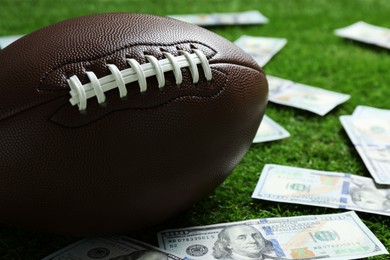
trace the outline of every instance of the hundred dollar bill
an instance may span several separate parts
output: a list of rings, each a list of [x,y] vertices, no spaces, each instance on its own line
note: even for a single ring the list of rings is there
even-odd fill
[[[269,86],[269,101],[280,104],[294,107],[312,112],[322,116],[326,114],[338,105],[346,101],[350,98],[350,95],[331,91],[298,83],[288,80],[268,75],[267,78]]]
[[[365,165],[374,179],[376,183],[390,186],[390,146],[375,146],[357,145],[355,147],[362,159]],[[389,201],[390,199],[390,195],[388,195]]]
[[[58,251],[42,259],[43,260],[79,260],[81,259],[86,260],[90,259],[111,260],[123,260],[127,259],[150,260],[175,260],[186,259],[173,254],[164,250],[124,236],[114,236],[116,237],[98,238],[90,238],[84,239]]]
[[[242,25],[259,24],[263,24],[268,23],[269,19],[255,9],[250,11],[241,12],[233,13],[221,13],[199,14],[191,14],[173,15],[169,15],[169,17],[173,18],[201,26],[208,26],[231,25]]]
[[[264,116],[261,123],[259,128],[253,141],[253,143],[256,143],[265,142],[278,140],[286,138],[290,136],[289,132],[265,114]]]
[[[390,145],[390,117],[369,117],[347,116],[340,116],[340,120],[349,137],[354,145],[379,145],[381,146]]]
[[[24,35],[14,35],[10,36],[6,36],[0,37],[0,49],[3,49],[10,44],[23,36]]]
[[[384,186],[376,185],[371,178],[342,173],[322,171],[268,164],[263,169],[260,178],[252,195],[252,198],[274,201],[332,208],[341,208],[390,216],[390,186]]]
[[[390,185],[390,110],[376,108],[365,106],[358,106],[354,111],[352,116],[340,116],[340,121],[366,166],[376,183]]]
[[[263,68],[271,59],[275,55],[287,44],[287,40],[283,38],[259,37],[243,35],[234,42],[238,46],[246,52]]]
[[[390,29],[369,24],[363,21],[359,21],[349,26],[335,30],[335,34],[338,36],[370,44],[372,44],[389,49],[390,49]]]
[[[384,246],[364,224],[354,212],[347,212],[338,214],[318,215],[259,219],[205,226],[192,227],[179,229],[166,230],[158,233],[159,246],[164,249],[194,259],[210,260],[219,259],[229,260],[250,259],[329,259],[336,260],[355,259],[388,253]]]

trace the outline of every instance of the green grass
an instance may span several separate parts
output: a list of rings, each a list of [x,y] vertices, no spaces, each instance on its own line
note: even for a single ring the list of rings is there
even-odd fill
[[[333,30],[361,20],[381,26],[390,28],[390,2],[386,0],[276,0],[272,1],[240,0],[229,1],[215,0],[176,0],[172,1],[118,0],[68,0],[45,1],[0,0],[0,36],[28,33],[41,27],[64,19],[92,13],[113,12],[142,12],[162,15],[184,13],[232,12],[258,9],[271,20],[269,24],[258,26],[237,26],[209,28],[213,31],[233,41],[241,35],[268,36],[288,38],[288,42],[284,49],[264,67],[266,73],[306,84],[320,87],[339,92],[351,94],[352,98],[323,117],[300,110],[269,103],[266,113],[286,128],[291,134],[290,138],[280,141],[253,145],[242,161],[220,187],[186,212],[163,224],[130,234],[139,239],[156,244],[156,232],[162,229],[242,220],[263,217],[280,217],[341,212],[340,210],[252,200],[250,197],[264,164],[270,163],[331,171],[345,172],[365,176],[370,176],[359,156],[352,145],[338,120],[339,115],[351,114],[357,105],[366,105],[389,109],[390,83],[390,51],[342,39],[333,35]],[[0,259],[39,259],[79,239],[74,237],[55,236],[0,226]],[[382,242],[390,250],[390,217],[357,212],[364,222]],[[387,256],[378,256],[371,259],[388,259]]]

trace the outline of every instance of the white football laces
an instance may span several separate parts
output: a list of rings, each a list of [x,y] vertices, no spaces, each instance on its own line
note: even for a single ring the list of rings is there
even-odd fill
[[[108,69],[110,70],[111,74],[98,79],[96,75],[93,71],[85,71],[90,82],[86,84],[82,84],[76,75],[71,76],[67,81],[70,88],[70,93],[71,97],[69,101],[73,106],[78,104],[79,110],[85,110],[87,107],[87,100],[96,96],[98,103],[102,104],[106,101],[105,92],[109,91],[116,88],[119,90],[119,95],[122,99],[127,96],[127,91],[126,84],[137,81],[141,92],[145,92],[147,88],[146,78],[156,76],[159,88],[165,87],[165,72],[173,72],[177,85],[181,84],[183,79],[181,69],[188,67],[194,84],[199,81],[199,73],[197,65],[200,64],[203,70],[204,76],[208,82],[212,79],[211,69],[207,58],[204,53],[197,49],[193,49],[193,54],[179,49],[179,56],[174,56],[167,52],[162,52],[165,58],[160,60],[150,55],[144,55],[149,62],[141,65],[134,59],[125,59],[131,67],[120,71],[117,66],[113,64],[107,64]]]

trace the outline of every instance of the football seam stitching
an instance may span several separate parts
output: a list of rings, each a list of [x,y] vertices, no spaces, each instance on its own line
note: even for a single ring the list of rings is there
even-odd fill
[[[104,58],[122,50],[133,47],[138,46],[160,46],[164,47],[173,46],[186,43],[190,44],[192,43],[199,44],[208,48],[213,51],[213,54],[206,56],[209,60],[210,59],[216,55],[217,51],[213,48],[203,43],[196,41],[181,41],[176,43],[168,44],[157,44],[143,43],[131,44],[123,46],[103,55],[96,57],[92,59],[75,61],[73,62],[68,62],[57,66],[44,73],[44,75],[40,78],[38,87],[37,88],[38,91],[48,91],[48,92],[52,91],[54,92],[68,90],[66,89],[43,89],[42,86],[43,82],[45,81],[49,74],[50,74],[55,71],[60,69],[65,66],[84,62],[93,62],[100,59]]]
[[[122,108],[117,110],[113,110],[107,113],[106,113],[102,116],[96,118],[96,119],[92,120],[87,123],[78,125],[79,126],[67,126],[56,121],[52,119],[55,114],[65,106],[69,104],[66,104],[58,108],[49,118],[50,121],[55,124],[59,125],[63,127],[71,128],[75,128],[84,127],[93,123],[113,113],[129,110],[134,111],[144,111],[154,109],[156,108],[165,106],[182,99],[186,98],[205,99],[209,99],[214,98],[220,95],[226,88],[228,80],[227,75],[224,71],[223,73],[220,69],[212,68],[225,76],[225,79],[222,87],[216,93],[209,95],[187,95],[179,96],[160,104],[154,106],[143,108]]]
[[[106,64],[116,69],[110,68],[111,73],[103,77],[99,78],[91,71],[85,71],[90,81],[91,82],[84,84],[81,83],[77,75],[70,77],[68,83],[71,90],[70,93],[71,99],[69,100],[72,105],[78,105],[80,111],[86,110],[88,99],[96,97],[100,105],[106,102],[105,92],[115,89],[119,89],[121,99],[127,95],[127,89],[126,84],[134,82],[138,82],[140,88],[140,92],[145,92],[148,87],[146,79],[153,76],[157,78],[159,89],[165,87],[165,72],[173,72],[177,86],[182,83],[182,76],[181,69],[188,67],[191,73],[193,79],[193,83],[197,83],[199,79],[199,71],[196,64],[201,64],[206,80],[210,81],[212,77],[207,57],[199,49],[192,49],[192,54],[186,51],[179,50],[180,55],[176,57],[167,52],[162,52],[166,59],[157,60],[154,56],[145,55],[145,58],[150,61],[142,64],[133,59],[126,59],[130,66],[128,69],[120,70],[113,64]]]

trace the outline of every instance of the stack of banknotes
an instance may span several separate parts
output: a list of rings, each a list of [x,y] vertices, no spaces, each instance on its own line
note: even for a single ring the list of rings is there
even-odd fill
[[[196,259],[205,260],[222,259],[226,260],[307,259],[356,259],[389,253],[383,245],[359,218],[355,211],[390,216],[390,110],[381,109],[359,105],[351,115],[340,116],[340,121],[373,178],[358,176],[352,173],[331,172],[272,164],[265,164],[252,195],[253,199],[352,210],[334,214],[253,219],[243,221],[167,230],[157,233],[158,247],[124,236],[100,237],[83,239],[44,258],[44,260],[55,259],[107,259],[116,260],[133,259],[162,260]],[[311,86],[268,74],[269,90],[269,101],[278,104],[308,111],[323,116],[349,99],[350,95],[327,89]],[[227,13],[171,15],[171,17],[203,26],[240,25],[264,24],[270,21],[257,10],[237,13]],[[258,64],[263,67],[280,51],[287,45],[287,39],[244,35],[235,40],[235,44],[251,55]],[[390,49],[390,30],[360,21],[347,27],[335,30],[335,35]],[[266,114],[254,138],[253,143],[274,141],[290,137],[290,133]],[[5,47],[22,35],[0,37],[0,49]]]

